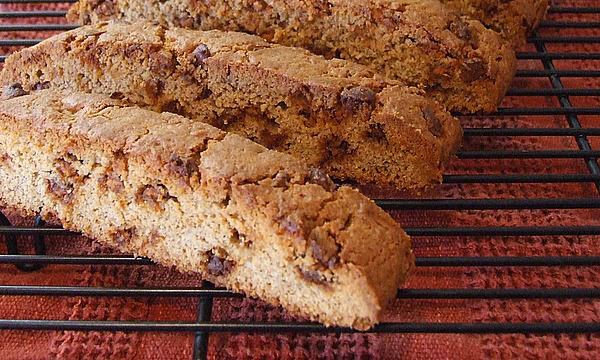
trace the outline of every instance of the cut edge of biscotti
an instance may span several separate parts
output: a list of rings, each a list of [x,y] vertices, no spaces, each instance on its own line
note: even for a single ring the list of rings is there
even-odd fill
[[[36,213],[59,219],[65,228],[77,231],[122,251],[148,257],[158,263],[185,271],[198,272],[204,278],[226,287],[283,307],[295,314],[330,325],[347,326],[364,330],[377,323],[386,304],[395,297],[397,289],[414,265],[409,238],[392,218],[359,192],[348,187],[336,187],[325,174],[288,155],[269,150],[251,141],[175,114],[155,112],[121,105],[114,100],[98,95],[42,90],[29,94],[11,91],[0,102],[0,166],[1,202],[26,214]]]
[[[175,112],[241,135],[268,147],[291,154],[339,179],[359,182],[391,185],[397,188],[417,191],[440,182],[445,168],[459,147],[462,139],[462,130],[458,120],[418,89],[378,76],[363,66],[342,60],[328,60],[302,49],[270,44],[258,37],[240,33],[215,31],[199,31],[169,28],[147,22],[130,23],[102,22],[57,35],[35,46],[13,54],[6,61],[0,81],[5,85],[17,83],[27,91],[48,87],[99,93],[154,110]]]

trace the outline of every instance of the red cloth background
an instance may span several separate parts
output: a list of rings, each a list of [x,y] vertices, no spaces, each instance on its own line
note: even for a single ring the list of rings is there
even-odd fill
[[[215,333],[210,335],[209,359],[281,359],[298,358],[335,359],[478,359],[483,358],[522,359],[597,359],[600,352],[600,338],[597,334],[555,335],[518,335],[401,334],[395,335],[355,334],[335,335],[301,334],[245,334]],[[1,359],[98,358],[158,359],[191,359],[194,333],[141,333],[50,331],[12,331],[2,331]],[[570,300],[396,300],[386,317],[386,321],[455,322],[600,322],[600,301],[592,299]],[[173,321],[192,321],[196,319],[198,299],[94,297],[30,297],[0,296],[0,318],[39,319]],[[419,288],[514,288],[597,287],[600,283],[600,269],[592,267],[482,267],[464,268],[420,268],[405,286]],[[48,266],[34,273],[22,273],[11,265],[0,265],[0,285],[58,285],[120,287],[199,286],[200,282],[195,275],[184,275],[160,266]],[[597,245],[598,236],[550,236],[496,237],[413,237],[416,256],[529,256],[552,255],[600,255]],[[533,226],[600,225],[599,210],[507,210],[503,211],[418,211],[392,212],[393,216],[404,226]],[[591,183],[571,184],[451,184],[439,186],[422,196],[440,198],[532,198],[597,197],[598,193]],[[546,160],[540,159],[506,159],[502,160],[455,160],[448,169],[448,174],[527,174],[588,173],[583,159]],[[213,321],[297,321],[284,311],[256,300],[242,299],[215,299],[212,317]],[[578,149],[573,137],[473,137],[465,139],[463,150],[507,150]],[[564,116],[507,116],[503,117],[467,117],[461,120],[464,126],[494,128],[569,127]],[[106,254],[112,251],[80,236],[47,239],[48,254]],[[502,106],[530,106],[557,107],[556,97],[507,97]],[[547,44],[550,52],[600,52],[600,44]],[[600,36],[600,29],[541,29],[539,35]],[[600,88],[600,78],[562,78],[565,86],[571,88]],[[551,88],[547,78],[516,78],[512,85],[518,88]],[[599,61],[561,61],[553,61],[558,69],[598,69]],[[600,14],[550,14],[548,20],[577,21],[600,21]],[[62,8],[66,5],[0,5],[0,11]],[[595,0],[554,0],[555,6],[600,6]],[[599,107],[599,97],[570,97],[574,106]],[[3,32],[1,38],[44,38],[51,33]],[[362,190],[374,197],[402,197],[389,189],[366,187]],[[599,116],[579,116],[583,126],[600,127]],[[519,61],[519,69],[544,69],[539,60]],[[0,19],[2,23],[35,23],[42,19]],[[31,251],[31,239],[21,239],[20,248]],[[10,216],[16,224],[31,224],[31,220]],[[600,149],[600,138],[590,137],[593,149]],[[529,43],[521,51],[536,51]],[[59,18],[50,18],[48,22],[66,22]],[[0,48],[0,55],[15,49]],[[0,253],[7,253],[1,242]]]

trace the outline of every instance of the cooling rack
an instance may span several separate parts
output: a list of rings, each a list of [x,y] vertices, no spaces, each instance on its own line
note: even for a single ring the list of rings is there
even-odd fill
[[[376,199],[377,204],[386,210],[476,211],[495,210],[517,210],[600,209],[600,151],[593,148],[591,138],[600,136],[599,120],[583,123],[582,117],[600,116],[600,108],[574,105],[573,97],[600,97],[600,89],[565,87],[565,78],[599,78],[600,70],[566,69],[556,63],[560,61],[587,61],[600,60],[600,52],[574,51],[547,50],[555,44],[600,44],[600,36],[543,35],[546,29],[599,29],[600,7],[566,7],[552,6],[547,19],[529,39],[526,50],[518,53],[518,59],[541,62],[541,69],[520,69],[516,78],[543,78],[549,81],[550,86],[542,88],[510,88],[508,97],[553,97],[555,106],[538,107],[501,107],[492,117],[499,118],[511,116],[561,116],[564,120],[564,127],[512,128],[468,127],[470,116],[461,117],[465,130],[465,139],[483,137],[567,137],[574,140],[576,148],[566,149],[502,150],[494,149],[464,150],[459,152],[457,161],[473,159],[485,160],[502,159],[569,159],[582,162],[586,170],[579,173],[448,174],[443,177],[446,184],[550,184],[554,183],[587,184],[591,189],[585,197],[496,198],[492,199],[462,198],[442,198]],[[196,288],[127,288],[14,285],[0,284],[0,295],[54,296],[69,297],[85,296],[100,297],[198,297],[197,322],[170,321],[94,321],[21,319],[0,319],[0,329],[107,331],[195,332],[194,359],[206,359],[209,336],[216,332],[289,332],[340,333],[353,332],[345,328],[328,328],[312,323],[239,323],[210,321],[214,299],[241,296],[207,284]],[[108,265],[155,266],[147,259],[121,255],[73,255],[47,254],[45,240],[52,236],[77,235],[62,229],[47,227],[39,216],[32,227],[16,227],[0,212],[0,232],[6,244],[7,253],[0,255],[0,264],[13,264],[22,272],[35,272],[48,265]],[[600,333],[600,323],[590,322],[452,322],[386,322],[373,327],[372,333],[518,333],[523,334]],[[419,289],[412,288],[398,290],[398,298],[409,299],[600,299],[600,288],[505,288],[501,289],[471,288],[463,289],[451,288]],[[415,226],[404,228],[415,239],[422,237],[469,237],[512,236],[517,237],[582,235],[600,237],[600,227],[595,224],[572,226],[532,226],[507,227],[476,224],[466,227],[437,227]],[[600,256],[450,256],[424,257],[417,257],[417,267],[585,267],[600,266]],[[42,39],[20,38],[11,35],[36,31],[51,34],[77,27],[64,22],[65,11],[11,10],[0,12],[0,23],[0,49],[10,49],[0,54],[0,63],[15,49],[36,44]],[[27,236],[33,244],[36,254],[20,254],[16,236]],[[68,3],[74,1],[40,0],[0,0],[0,4]],[[560,15],[581,14],[581,21],[560,21]]]

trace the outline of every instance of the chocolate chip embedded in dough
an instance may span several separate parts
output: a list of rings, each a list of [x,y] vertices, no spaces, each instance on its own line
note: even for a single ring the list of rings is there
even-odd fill
[[[109,190],[113,192],[118,193],[122,192],[125,188],[124,182],[123,182],[119,176],[113,173],[111,173],[107,175],[106,180],[106,185]]]
[[[357,108],[363,104],[367,104],[370,106],[374,106],[376,101],[376,93],[372,90],[365,87],[359,86],[343,90],[340,97],[342,104],[353,109]]]
[[[200,44],[192,53],[192,61],[194,65],[198,67],[203,65],[205,60],[211,56],[211,54],[209,48],[204,44]]]
[[[208,272],[212,275],[217,276],[222,276],[230,273],[234,265],[234,262],[218,255],[210,251],[208,255],[209,261],[207,267]]]
[[[174,70],[176,66],[176,61],[171,54],[165,51],[158,51],[150,54],[149,57],[149,66],[151,71],[155,73],[168,74]]]
[[[34,90],[37,91],[46,89],[50,88],[50,82],[48,81],[44,81],[46,82],[39,82],[34,85]]]
[[[426,121],[429,130],[434,136],[439,137],[444,135],[444,129],[441,122],[435,114],[435,112],[427,107],[422,110],[423,116]]]
[[[480,60],[475,60],[477,61],[465,63],[462,71],[461,72],[461,78],[465,81],[470,82],[475,81],[486,75],[486,68]]]
[[[383,124],[377,123],[375,124],[369,124],[369,128],[367,131],[367,136],[378,141],[386,141],[387,139],[384,129],[384,128]]]
[[[451,22],[449,26],[449,30],[456,35],[459,39],[464,40],[469,40],[471,37],[471,32],[467,24],[459,19],[454,20],[456,21]]]
[[[136,200],[140,202],[144,203],[152,207],[156,211],[160,211],[164,210],[164,202],[170,199],[170,197],[167,189],[164,185],[160,184],[155,186],[151,185],[145,185],[139,188],[136,194]]]
[[[308,270],[300,268],[301,267],[296,267],[297,270],[302,277],[303,278],[308,281],[313,283],[327,287],[330,287],[330,281],[321,273],[315,270]]]
[[[64,183],[58,180],[47,179],[47,190],[55,197],[61,202],[66,205],[68,205],[72,203],[74,195],[74,188],[73,184],[69,183]]]
[[[103,1],[95,8],[95,12],[99,15],[104,19],[116,14],[116,11],[114,1]]]
[[[316,168],[312,168],[307,180],[308,183],[319,185],[328,191],[332,191],[334,188],[334,184],[327,174],[323,170]]]
[[[331,269],[339,262],[339,249],[337,244],[325,229],[321,228],[316,228],[310,233],[309,245],[312,249],[313,256],[319,263]]]
[[[2,100],[6,100],[29,94],[23,88],[21,84],[16,82],[11,84],[4,87],[2,93]]]
[[[124,229],[118,229],[110,234],[112,238],[115,242],[121,246],[128,245],[136,236],[136,229],[134,228],[128,228]]]
[[[172,154],[171,158],[167,164],[167,169],[173,173],[182,176],[188,177],[198,172],[198,164],[194,160],[190,159],[183,160],[176,154]]]
[[[285,188],[289,182],[290,180],[290,176],[288,172],[284,170],[280,170],[273,179],[272,185],[276,188]]]

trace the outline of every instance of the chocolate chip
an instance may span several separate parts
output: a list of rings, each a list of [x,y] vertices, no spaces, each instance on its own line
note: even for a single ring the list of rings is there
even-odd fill
[[[424,119],[425,119],[429,130],[434,136],[438,137],[444,135],[444,129],[440,121],[435,114],[435,112],[429,108],[425,107],[422,111]]]
[[[119,229],[111,233],[112,240],[116,242],[118,244],[122,246],[129,244],[134,237],[136,236],[136,232],[135,228],[129,228],[125,229]]]
[[[208,98],[212,95],[212,91],[207,87],[205,87],[200,93],[200,95],[195,99],[198,100],[203,100]]]
[[[288,101],[292,107],[303,109],[310,109],[312,105],[312,98],[311,87],[307,85],[303,85],[293,91],[289,96]]]
[[[161,106],[160,110],[162,111],[160,112],[168,112],[180,115],[184,115],[185,117],[185,112],[183,108],[178,100],[172,100],[162,105]]]
[[[273,179],[272,185],[277,188],[284,188],[286,187],[290,180],[290,176],[288,172],[284,170],[280,170]]]
[[[178,156],[176,154],[172,154],[171,158],[167,164],[167,169],[172,172],[180,176],[190,177],[193,174],[198,172],[198,166],[196,162],[190,159],[183,160]]]
[[[118,193],[122,192],[125,188],[124,183],[119,176],[113,173],[111,173],[106,176],[106,178],[105,182],[108,189],[113,192]]]
[[[463,20],[457,19],[455,21],[450,23],[449,28],[449,30],[453,33],[460,39],[465,40],[469,40],[471,37],[471,32],[467,24],[462,21]]]
[[[153,185],[145,185],[138,190],[136,197],[138,201],[142,201],[147,204],[154,208],[155,211],[162,211],[163,209],[162,204],[170,197],[167,188],[163,185],[151,186]]]
[[[146,82],[145,83],[145,89],[148,95],[149,95],[154,98],[158,98],[163,93],[164,89],[164,83],[162,80],[156,79],[152,79]]]
[[[239,233],[237,229],[232,229],[232,233],[230,237],[230,242],[236,245],[240,245],[241,244],[246,247],[250,247],[252,243],[252,242],[246,235]]]
[[[317,125],[317,121],[316,116],[313,116],[313,113],[308,109],[302,109],[298,111],[298,114],[304,118],[305,119],[302,119],[304,126],[308,128],[312,128],[316,126]]]
[[[344,105],[354,109],[365,103],[371,106],[374,106],[376,101],[376,93],[372,90],[368,88],[359,86],[343,90],[341,94],[341,100]]]
[[[46,89],[50,88],[50,82],[48,81],[44,81],[46,82],[39,82],[34,85],[34,90],[37,91]]]
[[[201,66],[204,64],[204,60],[205,60],[211,56],[211,54],[209,48],[204,44],[200,44],[192,53],[192,62],[196,67]]]
[[[124,98],[124,94],[121,92],[112,92],[110,96],[111,99],[120,100],[122,100]]]
[[[326,173],[322,170],[317,168],[312,168],[310,172],[307,182],[314,184],[319,185],[328,191],[333,191],[334,187],[334,184]]]
[[[11,156],[7,153],[3,153],[5,154],[0,155],[0,163],[5,164],[9,164],[12,160]]]
[[[95,10],[95,12],[103,18],[107,18],[115,14],[115,5],[113,1],[103,1]]]
[[[64,204],[67,205],[71,203],[73,199],[74,186],[70,183],[62,183],[62,182],[49,179],[47,182],[47,190]]]
[[[299,234],[301,229],[299,225],[293,220],[287,218],[282,221],[281,225],[283,229],[285,229],[288,233],[293,234]]]
[[[188,28],[192,28],[194,24],[193,18],[191,16],[187,15],[183,15],[182,17],[179,17],[174,20],[175,25],[179,27]]]
[[[147,240],[148,240],[148,244],[152,246],[152,245],[156,245],[164,241],[165,239],[165,237],[160,234],[157,230],[152,230]]]
[[[367,136],[374,139],[378,141],[385,141],[387,140],[383,124],[377,123],[375,124],[369,124],[369,128],[367,131]]]
[[[29,94],[23,89],[22,84],[18,83],[14,83],[12,84],[4,87],[2,94],[2,100],[6,100]]]
[[[325,276],[317,271],[313,270],[306,270],[299,267],[297,267],[297,270],[303,278],[309,281],[317,284],[322,285],[328,286],[329,282]]]
[[[173,58],[170,53],[166,52],[158,51],[159,52],[154,52],[149,55],[149,66],[151,71],[156,73],[165,74],[171,73],[175,67],[176,62]]]
[[[461,72],[461,77],[464,81],[471,82],[477,80],[486,74],[487,71],[482,62],[477,60],[477,61],[464,64],[464,68]]]
[[[212,275],[217,276],[222,276],[228,274],[232,269],[234,265],[233,261],[226,259],[226,253],[223,251],[216,250],[219,252],[223,252],[225,256],[220,256],[211,251],[207,253],[209,260],[207,267],[208,272]]]
[[[55,166],[60,175],[64,178],[74,179],[78,179],[80,178],[77,171],[70,162],[67,161],[62,159],[57,159],[55,162]]]
[[[309,244],[312,249],[314,258],[320,263],[326,267],[333,268],[338,261],[338,255],[339,251],[338,246],[325,229],[316,228],[311,232],[310,237]]]

